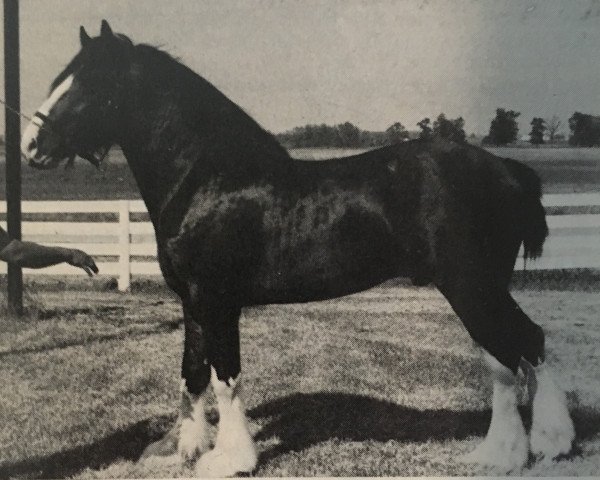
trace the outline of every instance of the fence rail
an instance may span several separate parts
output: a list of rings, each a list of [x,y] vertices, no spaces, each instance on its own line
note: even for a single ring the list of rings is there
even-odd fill
[[[114,201],[22,201],[22,214],[50,214],[55,215],[88,214],[92,217],[96,214],[112,214],[116,221],[72,221],[23,221],[22,226],[23,239],[47,245],[81,249],[96,257],[101,257],[97,263],[101,274],[117,277],[119,291],[126,291],[130,286],[132,275],[160,275],[160,270],[156,260],[157,250],[152,223],[145,221],[132,221],[131,213],[147,213],[144,203],[140,200],[118,200]],[[82,270],[65,264],[61,264],[43,269],[25,269],[25,274],[42,275],[83,275]],[[0,213],[6,212],[6,203],[1,203]],[[0,263],[0,273],[5,273],[6,268],[5,264]]]
[[[99,258],[98,264],[101,274],[117,277],[119,290],[125,291],[129,288],[132,276],[141,275],[159,275],[160,271],[156,258],[156,245],[151,222],[132,219],[132,214],[146,213],[145,204],[139,200],[117,200],[113,201],[26,201],[22,203],[22,213],[27,214],[49,214],[56,215],[89,214],[89,216],[108,214],[116,221],[91,221],[87,218],[83,221],[24,221],[22,227],[24,239],[49,245],[81,249]],[[547,217],[550,234],[544,248],[544,256],[536,261],[528,261],[527,269],[600,268],[600,214],[552,214]],[[546,195],[543,199],[544,207],[600,207],[600,193]],[[50,275],[79,275],[84,274],[80,269],[67,265],[59,265],[39,270],[26,269],[25,274]],[[3,201],[0,205],[0,213],[6,213],[6,205]],[[0,261],[0,273],[5,273],[6,265]],[[523,259],[519,258],[516,268],[523,268]],[[0,222],[4,228],[6,222]]]

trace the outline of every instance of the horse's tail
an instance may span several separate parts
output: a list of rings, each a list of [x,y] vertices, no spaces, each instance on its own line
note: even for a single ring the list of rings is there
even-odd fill
[[[548,229],[545,211],[541,201],[542,192],[540,179],[534,170],[527,166],[519,162],[513,160],[509,160],[510,169],[520,185],[523,196],[523,202],[520,208],[520,213],[519,217],[521,224],[522,239],[525,259],[529,258],[534,259],[542,255],[544,242],[548,234]]]

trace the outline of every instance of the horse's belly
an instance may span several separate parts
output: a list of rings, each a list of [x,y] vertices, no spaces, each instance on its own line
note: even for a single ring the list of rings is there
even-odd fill
[[[263,278],[254,285],[253,303],[263,304],[268,303],[289,303],[321,300],[350,294],[370,288],[396,275],[388,266],[380,265],[378,269],[373,265],[368,272],[363,272],[359,275],[332,274],[325,269],[317,268],[306,269],[301,272],[275,272],[268,278]]]
[[[401,251],[389,232],[359,229],[348,235],[334,235],[321,238],[315,236],[294,242],[286,248],[274,248],[265,256],[267,260],[255,277],[254,286],[257,301],[261,303],[283,303],[315,300],[335,297],[366,289],[402,273]]]

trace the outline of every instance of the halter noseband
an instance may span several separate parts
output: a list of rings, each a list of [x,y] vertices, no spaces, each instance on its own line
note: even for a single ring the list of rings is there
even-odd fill
[[[39,128],[55,134],[59,135],[59,133],[53,120],[52,120],[46,115],[37,110],[32,117],[32,122],[34,119],[38,119],[42,122],[35,122]]]
[[[52,121],[44,114],[38,111],[36,111],[33,116],[33,118],[38,118],[43,122],[41,123],[46,123],[50,125],[52,125]]]

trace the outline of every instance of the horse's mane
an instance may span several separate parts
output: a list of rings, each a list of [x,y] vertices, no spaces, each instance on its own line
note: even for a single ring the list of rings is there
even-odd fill
[[[239,161],[243,156],[245,164],[254,157],[259,164],[263,164],[271,159],[283,163],[289,156],[287,152],[270,133],[265,130],[241,108],[229,99],[208,81],[193,71],[161,48],[145,44],[135,45],[134,61],[142,65],[145,88],[166,96],[177,105],[178,114],[187,127],[202,134],[208,141],[213,140],[227,147],[232,161]],[[164,123],[159,122],[159,128],[171,129],[168,118]]]

